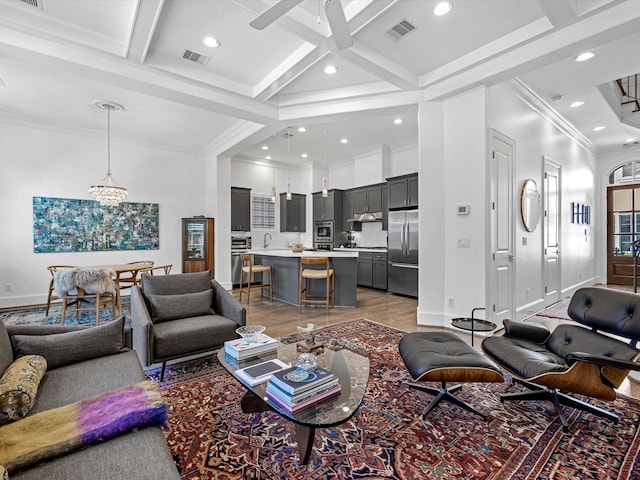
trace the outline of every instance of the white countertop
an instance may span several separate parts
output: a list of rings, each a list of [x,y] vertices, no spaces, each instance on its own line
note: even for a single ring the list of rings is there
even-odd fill
[[[358,257],[358,252],[354,249],[344,249],[329,251],[320,250],[316,251],[312,251],[294,252],[289,249],[280,249],[274,248],[272,249],[252,249],[247,251],[247,253],[256,255],[298,258],[305,256],[306,257],[330,257],[354,258]]]

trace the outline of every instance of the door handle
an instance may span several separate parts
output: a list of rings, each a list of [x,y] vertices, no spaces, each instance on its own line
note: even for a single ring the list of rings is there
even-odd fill
[[[510,253],[508,255],[509,262],[513,262],[514,258],[514,255]]]

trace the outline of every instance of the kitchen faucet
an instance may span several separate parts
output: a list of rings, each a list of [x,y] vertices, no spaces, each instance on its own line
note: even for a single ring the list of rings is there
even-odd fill
[[[265,249],[269,246],[269,242],[267,240],[267,235],[269,238],[269,240],[272,240],[272,238],[271,234],[267,232],[267,233],[264,234],[263,243]]]

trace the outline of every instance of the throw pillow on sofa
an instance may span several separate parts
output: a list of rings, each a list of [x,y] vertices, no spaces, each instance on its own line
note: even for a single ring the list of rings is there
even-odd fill
[[[47,369],[47,363],[44,357],[37,355],[28,355],[19,358],[12,363],[5,371],[0,380],[0,425],[25,417],[34,405],[39,385]]]
[[[177,295],[147,295],[151,308],[151,315],[153,323],[157,323],[184,318],[205,315],[210,315],[215,313],[211,307],[213,296],[213,290],[209,289],[201,292],[188,293]]]
[[[66,365],[91,359],[127,351],[124,334],[124,316],[119,319],[97,326],[71,332],[42,335],[14,335],[12,339],[18,356],[29,355],[41,355],[47,360],[48,368],[53,369]]]

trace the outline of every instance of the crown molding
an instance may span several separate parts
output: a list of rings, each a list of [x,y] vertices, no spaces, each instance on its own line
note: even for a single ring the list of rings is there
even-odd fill
[[[545,118],[563,133],[577,144],[592,154],[596,155],[598,150],[589,139],[582,134],[572,123],[560,114],[550,105],[539,94],[520,79],[517,77],[504,83],[507,89],[509,90],[535,111]]]

